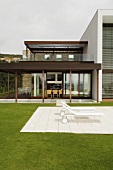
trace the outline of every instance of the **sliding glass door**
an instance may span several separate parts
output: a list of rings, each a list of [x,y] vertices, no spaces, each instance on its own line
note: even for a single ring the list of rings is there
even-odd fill
[[[70,73],[64,73],[64,95],[63,93],[64,98],[67,97],[68,97],[70,96],[70,92],[71,93],[72,99],[73,98],[90,98],[91,96],[91,73],[72,73],[71,78],[70,80]],[[71,84],[71,88],[70,88],[70,81],[72,81]],[[70,89],[71,89],[71,92],[70,91]]]
[[[70,98],[70,94],[71,94],[71,98],[91,98],[91,73],[71,73],[73,74],[68,73],[54,72],[50,72],[48,73],[44,73],[44,97],[47,98]],[[36,73],[32,74],[32,97],[37,97],[42,98],[42,73]],[[71,84],[71,88],[70,86]]]

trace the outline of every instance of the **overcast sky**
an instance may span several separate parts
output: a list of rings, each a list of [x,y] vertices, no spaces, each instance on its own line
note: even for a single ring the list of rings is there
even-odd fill
[[[25,49],[24,42],[26,40],[79,40],[84,32],[89,23],[94,15],[97,9],[113,9],[113,0],[0,0],[0,53],[21,54],[22,54],[22,50]]]

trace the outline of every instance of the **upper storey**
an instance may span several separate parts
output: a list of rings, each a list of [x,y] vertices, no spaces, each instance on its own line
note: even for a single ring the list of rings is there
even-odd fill
[[[93,60],[90,55],[83,54],[84,48],[88,45],[88,41],[25,41],[24,43],[26,46],[26,52],[24,52],[24,56],[28,57],[26,59],[26,60],[31,61],[93,61]],[[25,58],[24,59],[25,61]]]
[[[90,53],[93,57],[94,55],[94,62],[97,63],[102,63],[103,55],[102,48],[103,50],[103,25],[107,24],[111,25],[112,28],[113,26],[113,8],[112,10],[108,10],[108,9],[106,10],[97,10],[97,11],[89,24],[82,37],[81,36],[81,41],[88,41],[88,45],[85,49],[84,47],[84,53]]]

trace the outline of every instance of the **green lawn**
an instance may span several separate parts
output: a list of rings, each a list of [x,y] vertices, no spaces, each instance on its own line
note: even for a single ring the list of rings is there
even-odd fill
[[[113,106],[113,102],[102,102],[98,103],[72,103],[68,105],[72,106]]]
[[[79,134],[57,133],[20,133],[20,131],[25,124],[39,105],[39,104],[5,104],[1,103],[0,106],[0,170],[59,170],[113,170],[113,135],[87,135]],[[47,106],[43,104],[40,104],[42,106]],[[53,107],[56,104],[52,104]]]

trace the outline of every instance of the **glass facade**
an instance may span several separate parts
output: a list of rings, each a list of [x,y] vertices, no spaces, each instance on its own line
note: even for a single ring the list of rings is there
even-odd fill
[[[6,97],[10,98],[14,98],[15,96],[15,75],[13,74],[9,74],[8,76],[8,73],[2,73],[1,71],[0,76],[0,98],[8,98]],[[22,75],[17,75],[17,87],[20,88],[22,87]],[[8,77],[9,75],[9,79],[8,81]],[[18,96],[19,98],[19,94],[18,92]]]
[[[48,73],[44,73],[44,98],[70,98],[70,92],[71,94],[71,98],[91,98],[91,73],[73,73],[70,75],[70,73],[54,72],[46,72]],[[32,73],[34,74],[30,74],[29,77],[22,79],[22,76],[18,75],[17,80],[18,80],[17,85],[18,83],[18,98],[42,98],[43,96],[43,74],[41,73]],[[9,98],[15,98],[15,82],[14,75],[11,75],[10,73],[9,82],[9,90],[10,94],[8,94],[8,75],[4,73],[5,77],[0,78],[1,87],[0,90],[0,97],[3,98],[9,96]],[[29,82],[30,84],[28,88],[28,80],[32,80]],[[71,78],[72,82],[70,82],[70,76]],[[71,86],[71,93],[70,90],[70,84]],[[26,82],[23,83],[23,80],[24,81]],[[26,83],[27,86],[25,86]]]
[[[77,73],[73,74],[72,75],[72,93],[71,91],[72,97],[74,96],[78,96],[79,92],[78,91],[79,89],[78,88],[79,74],[75,74]]]
[[[42,73],[36,73],[32,74],[32,92],[31,96],[35,97],[39,97],[42,98]],[[45,82],[47,82],[46,79],[47,81],[46,74],[44,74],[44,75],[44,96],[46,96],[47,83]]]
[[[49,97],[53,98],[54,96],[60,98],[70,98],[70,84],[71,84],[71,98],[91,98],[91,73],[71,73],[72,83],[70,83],[70,77],[70,73],[63,73],[63,77],[62,78],[62,73],[50,73],[49,71],[49,74],[47,73],[44,74],[44,96],[48,98]],[[42,73],[36,74],[37,73],[33,74],[32,75],[32,96],[37,97],[42,97]],[[55,78],[55,80],[54,81],[50,79],[53,78],[53,74]],[[54,91],[56,91],[56,95],[53,95]]]
[[[42,73],[37,73],[39,74],[34,73],[33,75],[32,73],[32,96],[36,97],[37,96],[42,96]]]
[[[83,90],[84,94],[83,92],[84,96],[90,97],[91,95],[91,74],[84,74],[84,79],[83,77],[84,85],[84,92]]]
[[[87,97],[85,98],[89,97],[90,99],[91,95],[91,74],[89,73],[72,73],[72,81],[71,94],[72,98],[78,98]],[[65,73],[64,76],[64,96],[68,96],[69,98],[70,94],[70,75],[69,73]]]
[[[64,96],[69,97],[70,95],[70,74],[68,73],[64,73]]]

